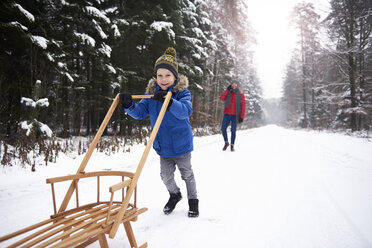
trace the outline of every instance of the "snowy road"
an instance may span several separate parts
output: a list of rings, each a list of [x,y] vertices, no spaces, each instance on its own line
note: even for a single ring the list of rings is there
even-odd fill
[[[174,248],[207,247],[219,247],[316,248],[320,247],[335,248],[372,248],[372,143],[365,139],[351,137],[338,134],[323,133],[312,131],[295,131],[273,126],[265,127],[237,132],[236,152],[222,152],[223,141],[220,135],[194,138],[195,150],[192,154],[192,162],[196,177],[200,203],[200,217],[196,219],[187,218],[187,198],[183,199],[172,214],[168,216],[162,215],[162,209],[168,197],[159,175],[159,159],[155,152],[151,152],[139,182],[139,205],[148,207],[149,211],[140,216],[139,221],[133,224],[138,243],[147,241],[150,247]],[[49,185],[45,185],[45,178],[57,176],[75,172],[82,157],[72,160],[64,156],[56,165],[38,168],[37,174],[14,168],[0,173],[0,233],[4,234],[22,227],[22,219],[28,225],[47,218],[52,209]],[[106,169],[134,170],[143,150],[143,146],[139,146],[130,153],[116,154],[109,157],[102,154],[94,154],[87,167],[87,171]],[[129,247],[124,231],[120,227],[116,239],[108,241],[111,247]],[[177,171],[177,180],[185,198],[186,189]],[[90,247],[98,247],[97,243]]]

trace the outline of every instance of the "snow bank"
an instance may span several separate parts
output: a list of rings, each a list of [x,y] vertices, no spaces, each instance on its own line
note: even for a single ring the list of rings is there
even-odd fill
[[[194,137],[194,150],[192,154],[192,165],[194,170],[200,202],[200,218],[191,219],[187,217],[188,206],[186,188],[177,169],[175,179],[180,188],[184,198],[180,201],[172,214],[166,216],[162,213],[162,209],[168,199],[169,195],[160,178],[159,157],[152,149],[138,183],[138,206],[150,209],[132,224],[138,243],[148,242],[149,247],[156,248],[225,247],[284,248],[311,248],[315,247],[334,248],[361,248],[372,247],[372,141],[339,134],[334,134],[311,131],[296,131],[273,126],[267,126],[254,129],[238,131],[235,145],[236,151],[222,151],[223,140],[221,135]],[[39,166],[36,173],[31,173],[29,169],[9,167],[0,169],[0,233],[5,234],[46,219],[52,212],[53,207],[49,185],[44,183],[47,178],[75,173],[84,156],[78,156],[74,159],[61,153],[58,163],[47,166]],[[108,170],[135,171],[144,150],[144,145],[135,145],[130,148],[130,152],[108,155],[94,151],[85,171]],[[124,231],[120,228],[115,239],[108,239],[110,247],[130,247]],[[92,189],[79,184],[79,195],[92,194]],[[62,200],[67,188],[56,198]],[[89,247],[100,247],[97,242]]]

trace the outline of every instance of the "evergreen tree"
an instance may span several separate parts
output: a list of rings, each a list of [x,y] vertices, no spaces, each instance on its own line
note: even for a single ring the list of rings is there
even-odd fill
[[[301,66],[301,76],[303,109],[302,107],[303,116],[302,127],[307,127],[309,124],[314,125],[316,117],[315,112],[316,101],[315,96],[315,92],[317,81],[317,73],[316,68],[319,43],[317,39],[319,26],[318,19],[321,17],[315,13],[313,5],[309,3],[299,3],[294,7],[293,14],[298,30],[299,28],[300,44]]]
[[[0,10],[1,15],[0,20],[1,37],[0,40],[2,48],[0,54],[1,65],[0,72],[0,86],[2,94],[0,113],[1,119],[1,133],[11,140],[16,136],[18,124],[22,119],[27,118],[22,112],[21,97],[31,97],[35,85],[38,81],[42,82],[41,88],[46,94],[48,87],[47,81],[51,78],[50,74],[45,72],[53,72],[53,63],[49,62],[50,42],[47,38],[47,32],[42,24],[46,21],[45,16],[39,14],[40,8],[47,9],[41,2],[7,1],[1,1]],[[42,121],[47,121],[47,111],[40,116]]]
[[[344,100],[341,104],[338,118],[347,121],[349,126],[353,131],[360,130],[363,120],[366,119],[366,112],[364,107],[365,101],[365,81],[368,71],[366,68],[365,60],[368,53],[367,51],[370,41],[371,28],[372,28],[370,11],[372,10],[371,1],[353,0],[332,1],[331,2],[331,12],[327,18],[327,23],[330,29],[331,37],[336,44],[336,48],[333,52],[338,58],[338,67],[343,71],[341,73],[345,87],[343,94],[345,95]]]

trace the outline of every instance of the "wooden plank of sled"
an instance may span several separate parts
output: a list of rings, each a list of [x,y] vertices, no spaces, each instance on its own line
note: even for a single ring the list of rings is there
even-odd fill
[[[67,240],[70,235],[78,231],[83,230],[89,226],[94,229],[98,227],[99,225],[97,222],[105,218],[107,213],[104,211],[100,211],[97,213],[88,215],[86,218],[77,220],[71,220],[64,226],[58,228],[50,232],[45,234],[37,239],[36,239],[29,243],[27,243],[25,247],[30,247],[38,243],[38,247],[45,247],[54,243],[60,240]],[[115,209],[113,215],[119,211]],[[66,228],[70,226],[72,228]],[[85,222],[84,220],[89,220]],[[45,241],[42,243],[40,242]]]
[[[62,218],[61,219],[61,214],[60,216],[44,221],[18,231],[10,234],[3,237],[0,241],[3,241],[24,233],[28,232],[35,229],[49,224],[53,221],[53,224],[45,227],[42,229],[18,241],[10,246],[11,247],[16,247],[42,234],[58,226],[59,225],[64,225],[64,224],[72,219],[72,217]],[[99,206],[99,207],[74,215],[74,218],[77,218],[98,210],[108,206]],[[84,208],[79,209],[81,210],[70,211],[70,214],[83,210]],[[68,215],[64,212],[64,216]]]
[[[122,176],[132,178],[134,175],[134,173],[125,171],[98,171],[94,172],[86,172],[78,174],[63,176],[51,178],[46,179],[46,183],[50,184],[51,183],[55,183],[64,181],[69,180],[74,180],[84,178],[102,176]]]
[[[65,212],[51,217],[51,219],[46,220],[30,226],[26,228],[20,230],[4,236],[0,238],[0,241],[4,241],[14,237],[22,234],[49,224],[53,222],[54,224],[55,225],[48,226],[29,236],[28,236],[14,244],[16,246],[29,240],[44,232],[45,232],[55,227],[56,223],[59,224],[63,224],[66,222],[71,221],[69,220],[73,217],[69,217],[65,218],[65,216],[87,209],[91,208],[92,206],[97,205],[97,203],[93,203],[85,206],[83,206],[78,209],[73,209]],[[87,211],[74,215],[74,218],[80,217],[82,216],[98,210],[108,206],[107,204],[105,205],[99,206],[94,209],[91,209]]]
[[[101,233],[107,233],[110,231],[112,223],[114,222],[114,217],[110,219],[111,225],[104,225],[106,224],[100,225],[100,227],[99,228],[95,227],[90,227],[77,234],[72,235],[65,239],[61,244],[57,244],[51,247],[61,247],[62,243],[63,247],[67,247],[71,246],[80,242],[88,237],[93,237]],[[136,217],[149,209],[145,208],[142,208],[140,209],[135,209],[131,210],[126,214],[121,222],[124,223],[129,223],[130,220]],[[128,236],[131,235],[127,233],[128,238],[133,239],[134,239],[134,236],[130,237]],[[147,242],[146,244],[145,248],[146,246],[147,248]]]
[[[75,231],[79,229],[75,227],[73,228],[69,228],[76,225],[81,226],[81,222],[83,222],[94,217],[98,220],[103,219],[106,215],[106,209],[101,209],[97,210],[92,208],[90,212],[84,212],[80,215],[67,218],[62,220],[49,227],[45,228],[45,230],[41,230],[36,233],[29,236],[13,244],[11,247],[16,247],[25,242],[38,236],[40,237],[26,244],[24,247],[30,247],[41,242],[50,238],[60,232],[63,232],[54,238],[60,237],[62,238]],[[75,220],[76,217],[80,217],[82,216],[86,216],[78,220]],[[84,223],[87,225],[93,221],[88,222]],[[69,229],[69,232],[64,230]],[[117,209],[120,206],[116,206]],[[41,234],[45,235],[39,236]],[[115,211],[118,212],[118,210]]]
[[[97,222],[105,219],[100,216],[87,222],[81,224],[67,231],[52,239],[48,240],[48,242],[44,242],[40,247],[44,247],[54,243],[59,240],[63,240],[55,247],[67,247],[83,241],[89,238],[89,237],[93,237],[101,233],[107,233],[110,229],[112,225],[107,225],[102,222]],[[146,207],[141,209],[132,209],[127,212],[122,222],[127,222],[135,218],[140,214],[148,210]],[[118,210],[114,210],[116,211],[112,211],[111,217],[108,222],[114,222],[115,216],[118,212]]]

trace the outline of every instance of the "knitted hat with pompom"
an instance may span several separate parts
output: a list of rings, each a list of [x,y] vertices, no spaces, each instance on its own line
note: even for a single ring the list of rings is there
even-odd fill
[[[155,65],[155,75],[159,68],[164,68],[169,70],[173,73],[176,78],[178,78],[178,65],[176,57],[176,50],[172,47],[168,47],[162,56],[161,56],[156,60]]]

